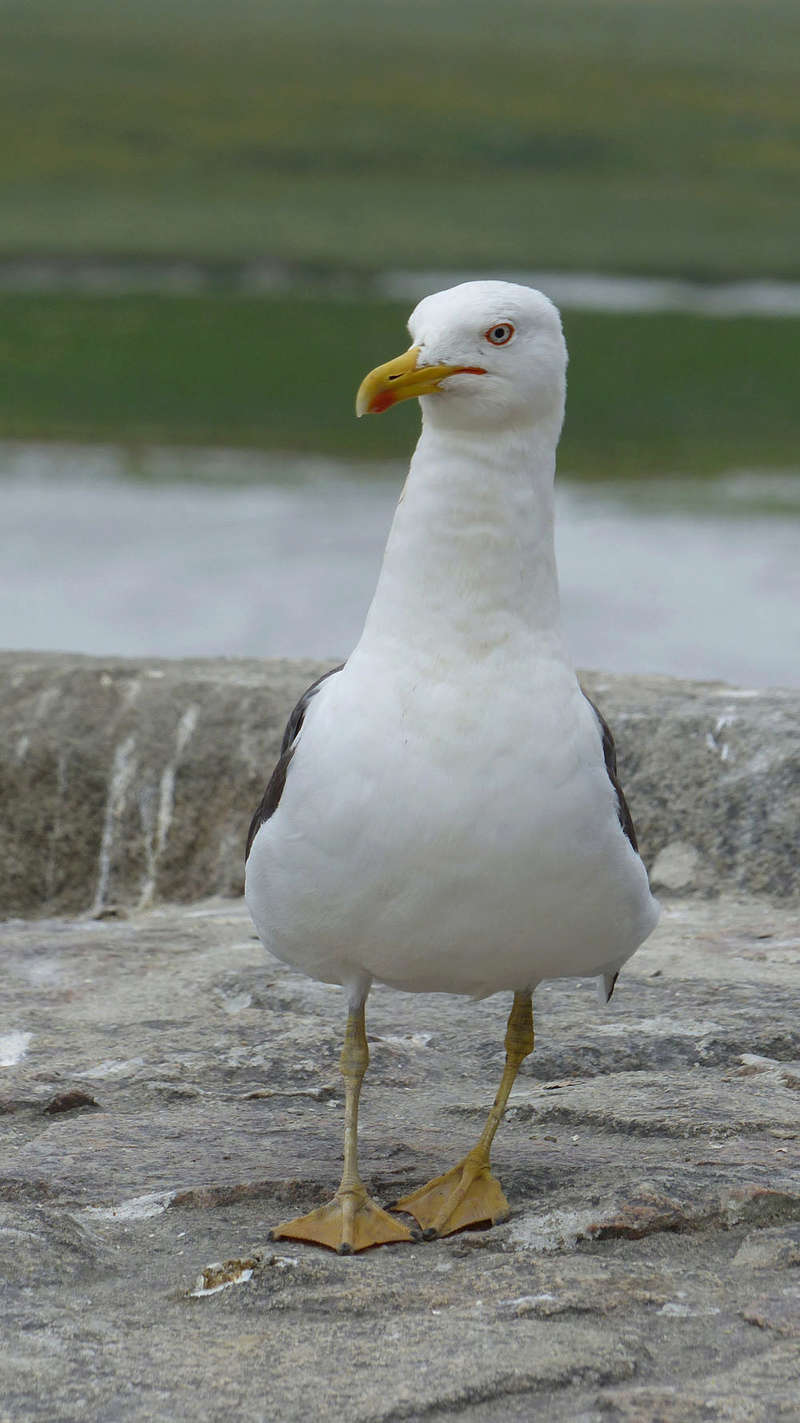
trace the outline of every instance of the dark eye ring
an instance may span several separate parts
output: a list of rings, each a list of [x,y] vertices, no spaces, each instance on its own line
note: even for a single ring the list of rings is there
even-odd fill
[[[507,344],[515,333],[515,326],[510,322],[500,322],[485,332],[485,339],[496,346]]]

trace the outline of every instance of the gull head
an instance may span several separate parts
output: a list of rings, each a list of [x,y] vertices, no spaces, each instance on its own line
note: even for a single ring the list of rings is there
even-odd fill
[[[420,397],[425,422],[471,431],[523,428],[544,423],[553,427],[556,439],[563,419],[567,355],[558,309],[540,291],[521,285],[498,281],[471,281],[426,297],[416,307],[407,324],[413,343],[406,353],[368,373],[358,390],[356,414],[379,413],[407,398]]]

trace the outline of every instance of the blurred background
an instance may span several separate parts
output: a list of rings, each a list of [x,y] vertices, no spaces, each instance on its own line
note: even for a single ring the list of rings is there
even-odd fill
[[[2,0],[0,7],[0,645],[142,655],[346,655],[358,636],[419,418],[415,403],[357,424],[352,399],[364,372],[405,348],[407,313],[422,294],[473,276],[507,277],[538,284],[561,306],[571,355],[567,417],[559,460],[558,543],[567,634],[578,665],[729,680],[751,686],[800,683],[800,14],[796,0],[475,0],[140,0]]]

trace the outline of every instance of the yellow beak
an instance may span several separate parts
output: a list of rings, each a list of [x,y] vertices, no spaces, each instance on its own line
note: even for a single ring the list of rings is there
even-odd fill
[[[356,413],[359,417],[367,413],[381,413],[393,405],[405,399],[431,394],[439,390],[441,382],[449,376],[460,373],[485,374],[484,368],[447,365],[417,365],[420,347],[413,346],[402,355],[372,370],[361,383],[356,398]]]

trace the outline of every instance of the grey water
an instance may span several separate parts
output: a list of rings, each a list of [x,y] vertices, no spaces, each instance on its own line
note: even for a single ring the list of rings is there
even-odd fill
[[[357,640],[380,566],[382,550],[405,472],[399,463],[364,470],[335,459],[215,450],[148,450],[135,455],[113,447],[0,444],[0,646],[11,649],[46,649],[129,656],[300,656],[341,659]],[[800,472],[766,473],[738,471],[722,478],[594,485],[560,480],[557,489],[557,546],[566,637],[577,665],[610,671],[724,680],[743,686],[800,685]]]
[[[0,256],[0,291],[73,292],[94,294],[149,293],[190,294],[225,289],[253,295],[284,294],[300,290],[330,297],[385,298],[415,302],[431,292],[469,280],[496,277],[532,286],[545,292],[560,308],[611,313],[675,312],[722,317],[749,315],[797,317],[800,313],[800,283],[763,278],[729,282],[702,283],[675,278],[589,272],[491,270],[467,269],[416,271],[393,270],[371,273],[324,272],[312,265],[307,267],[268,258],[241,262],[207,263],[185,259],[89,257],[79,256]]]

